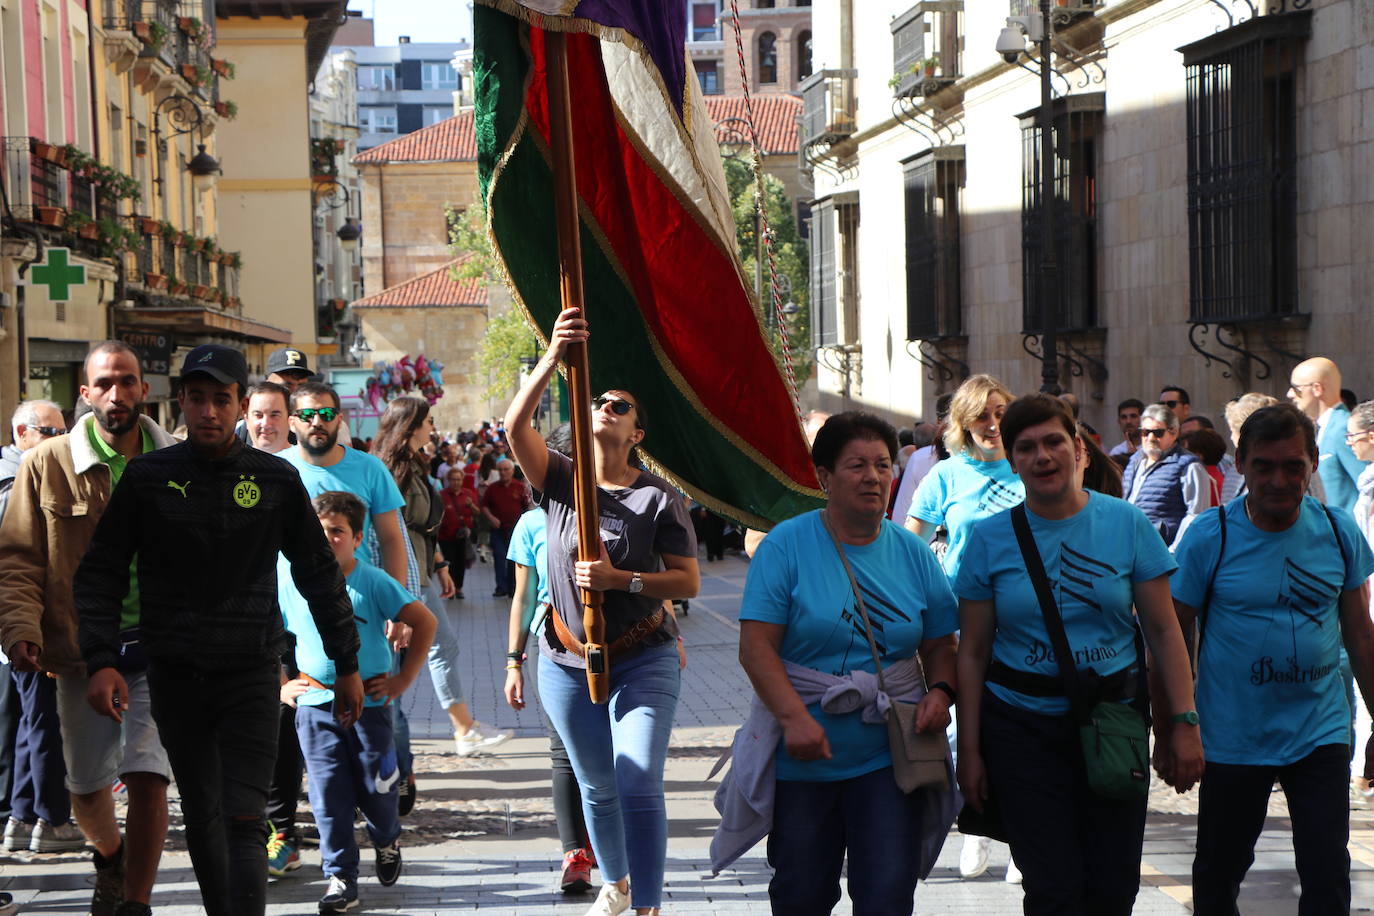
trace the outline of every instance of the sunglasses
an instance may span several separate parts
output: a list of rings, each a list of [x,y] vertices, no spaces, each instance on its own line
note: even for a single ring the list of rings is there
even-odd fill
[[[59,436],[67,433],[66,428],[51,426],[34,426],[28,427],[34,430],[44,437],[49,438]]]
[[[624,416],[635,406],[626,400],[602,396],[598,396],[592,400],[592,408],[598,410],[608,404],[611,406],[612,412],[619,416]]]
[[[1368,430],[1365,430],[1353,433],[1347,432],[1345,436],[1345,439],[1347,443],[1358,441],[1368,435],[1372,431]]]
[[[1141,428],[1140,433],[1144,436],[1162,438],[1173,431],[1167,428],[1149,429],[1151,428]]]
[[[323,422],[328,423],[333,421],[340,413],[339,409],[331,407],[323,408],[305,408],[299,409],[292,414],[307,423],[309,423],[318,415]]]
[[[1165,400],[1160,403],[1172,410],[1177,408],[1182,401],[1176,400]]]

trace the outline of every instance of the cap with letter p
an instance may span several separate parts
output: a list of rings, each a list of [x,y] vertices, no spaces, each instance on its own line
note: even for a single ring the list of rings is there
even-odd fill
[[[298,349],[288,347],[275,350],[268,357],[266,368],[267,375],[285,372],[300,372],[306,375],[312,374],[307,362],[306,355]]]
[[[184,380],[195,374],[204,374],[223,384],[237,383],[239,396],[245,396],[248,382],[248,368],[246,360],[242,353],[234,348],[218,344],[205,344],[192,349],[186,357],[180,373],[180,378]]]

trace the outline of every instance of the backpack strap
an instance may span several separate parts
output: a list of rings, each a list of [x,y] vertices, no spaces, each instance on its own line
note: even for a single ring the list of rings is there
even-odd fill
[[[1329,506],[1321,504],[1331,526],[1342,560],[1342,578],[1337,590],[1339,592],[1344,591],[1343,585],[1345,577],[1349,574],[1350,560],[1339,530],[1335,516]]]

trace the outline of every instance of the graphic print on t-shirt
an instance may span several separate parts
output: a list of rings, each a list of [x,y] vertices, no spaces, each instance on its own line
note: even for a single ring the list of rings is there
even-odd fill
[[[1071,597],[1101,616],[1103,609],[1097,598],[1096,585],[1097,580],[1115,580],[1120,573],[1109,564],[1073,549],[1066,544],[1060,544],[1060,563],[1058,584],[1061,612],[1064,606],[1064,595]]]
[[[1293,612],[1293,624],[1295,628],[1301,623],[1297,616],[1303,617],[1320,628],[1322,624],[1319,614],[1331,605],[1338,592],[1336,588],[1297,564],[1290,558],[1286,558],[1284,571],[1281,579],[1277,603]]]
[[[978,512],[982,514],[994,514],[1014,507],[1024,501],[1024,495],[1006,484],[994,479],[989,478],[988,486],[981,496],[978,505]]]
[[[911,622],[911,617],[880,596],[859,584],[863,593],[866,612],[872,624],[874,640],[880,657],[886,655],[885,623]],[[840,613],[840,619],[851,627],[850,643],[837,670],[830,672],[840,677],[851,669],[851,653],[863,650],[858,659],[870,658],[872,653],[868,645],[863,618],[859,613],[851,593]]]

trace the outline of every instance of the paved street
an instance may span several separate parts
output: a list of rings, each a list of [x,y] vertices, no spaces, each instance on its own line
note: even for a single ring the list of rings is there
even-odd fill
[[[516,730],[518,736],[492,757],[464,761],[453,754],[445,716],[437,709],[426,677],[406,699],[418,756],[421,799],[403,837],[407,868],[398,886],[383,889],[371,879],[370,855],[363,854],[362,912],[420,915],[479,910],[493,914],[581,914],[591,898],[564,899],[551,891],[557,878],[558,847],[547,790],[547,747],[534,710],[516,713],[499,700],[506,609],[490,596],[490,567],[480,566],[469,573],[466,601],[451,604],[469,674],[466,685],[474,713],[482,720]],[[736,619],[747,563],[734,557],[706,566],[702,592],[682,622],[690,658],[667,771],[670,838],[665,913],[729,914],[766,913],[768,871],[760,849],[717,878],[710,878],[706,849],[716,820],[705,776],[745,712],[751,693],[736,661]],[[1145,879],[1135,911],[1142,914],[1187,914],[1195,799],[1156,791],[1146,837]],[[1,857],[0,882],[32,913],[83,913],[90,896],[86,856],[15,856]],[[993,866],[980,880],[960,881],[956,869],[960,839],[953,835],[929,881],[917,893],[918,914],[1020,912],[1020,890],[1003,882],[1007,850],[994,847]],[[1276,801],[1241,903],[1246,916],[1277,916],[1296,912],[1295,883],[1281,802]],[[312,914],[324,887],[317,850],[306,850],[306,867],[269,888],[269,914]],[[166,855],[153,903],[158,913],[175,916],[200,912],[199,898],[185,851]],[[1356,910],[1374,912],[1374,811],[1353,812]],[[171,844],[185,850],[177,820]],[[852,913],[846,899],[835,912]]]

